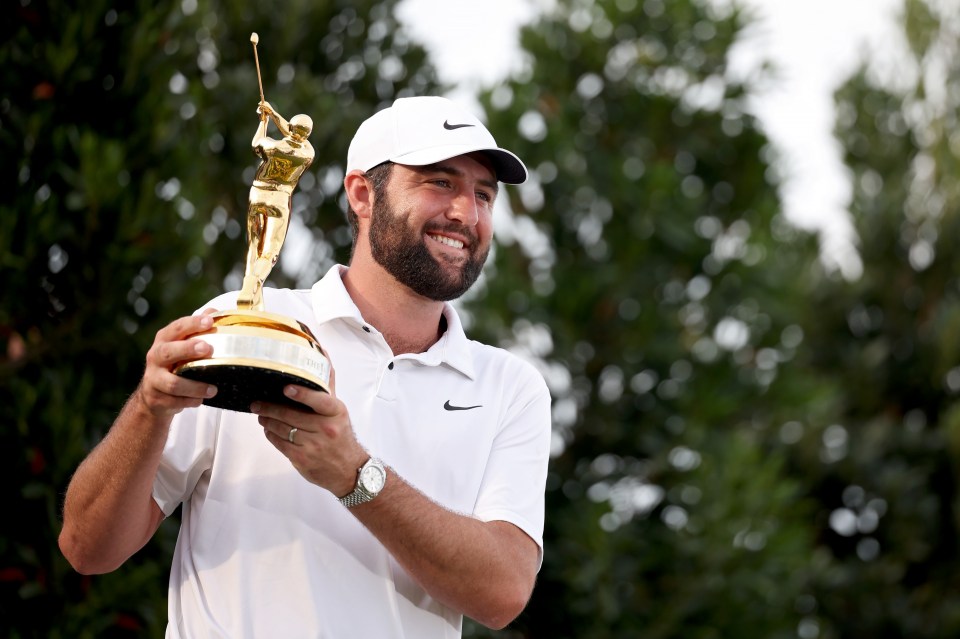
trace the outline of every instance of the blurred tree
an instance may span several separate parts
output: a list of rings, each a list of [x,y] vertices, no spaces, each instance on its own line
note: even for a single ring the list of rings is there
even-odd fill
[[[855,186],[852,211],[860,240],[863,275],[852,283],[820,268],[811,243],[778,218],[766,144],[742,109],[743,88],[728,82],[722,59],[743,17],[715,3],[569,1],[523,36],[533,63],[528,74],[484,97],[497,131],[517,122],[522,142],[514,146],[535,166],[534,180],[512,202],[516,216],[503,228],[485,303],[471,306],[478,326],[541,363],[555,393],[556,455],[550,478],[547,554],[534,600],[514,631],[520,637],[956,637],[960,630],[956,453],[960,452],[960,281],[947,242],[960,232],[957,113],[960,106],[959,3],[905,1],[905,52],[883,77],[864,68],[838,94],[838,131]],[[535,284],[531,295],[522,284],[530,276]],[[489,301],[504,299],[507,313]]]
[[[824,463],[804,467],[822,502],[817,534],[836,560],[832,570],[822,576],[817,591],[824,637],[880,637],[943,638],[960,636],[960,578],[958,574],[958,454],[960,450],[960,259],[949,247],[960,234],[960,188],[957,181],[960,134],[957,115],[960,108],[960,2],[908,0],[904,4],[904,37],[892,68],[864,68],[837,92],[837,136],[843,145],[854,188],[851,210],[859,237],[863,274],[856,282],[830,281],[816,291],[812,302],[821,309],[818,321],[810,325],[808,343],[816,352],[816,366],[844,392],[836,422],[824,442]]]
[[[105,431],[139,378],[145,352],[158,328],[239,282],[245,245],[246,198],[256,161],[249,146],[257,125],[258,90],[249,35],[257,31],[266,98],[288,118],[300,111],[311,115],[316,126],[310,140],[320,152],[310,172],[302,178],[293,209],[299,240],[271,278],[280,285],[310,282],[336,259],[346,260],[350,234],[337,201],[349,135],[364,118],[396,96],[437,91],[435,77],[422,49],[409,43],[392,16],[394,0],[295,2],[282,7],[215,0],[139,1],[125,7],[103,0],[89,0],[81,8],[61,0],[20,0],[5,7],[0,65],[5,94],[0,99],[0,149],[3,165],[0,216],[0,386],[2,390],[0,463],[6,475],[0,493],[9,510],[0,537],[0,616],[6,637],[162,636],[166,620],[166,584],[176,524],[166,524],[154,542],[116,573],[85,579],[70,570],[57,549],[61,495],[74,468]]]
[[[513,217],[498,228],[499,247],[485,279],[486,296],[468,305],[478,331],[538,361],[554,392],[555,452],[549,479],[546,555],[532,602],[513,630],[528,637],[792,637],[816,623],[812,584],[819,565],[809,486],[793,469],[793,447],[830,426],[837,393],[811,374],[803,326],[812,313],[807,296],[825,277],[814,238],[792,228],[780,215],[772,150],[745,109],[746,88],[729,79],[726,53],[748,18],[728,4],[693,1],[568,0],[522,35],[529,71],[482,96],[495,132],[518,131],[513,147],[533,168],[532,180],[512,194]]]

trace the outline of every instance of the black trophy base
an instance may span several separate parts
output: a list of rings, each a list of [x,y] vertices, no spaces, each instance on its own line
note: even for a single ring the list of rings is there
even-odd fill
[[[304,410],[304,405],[285,396],[283,390],[286,385],[294,384],[317,390],[326,391],[320,385],[292,374],[270,369],[239,365],[213,365],[184,368],[178,374],[186,378],[211,384],[217,387],[217,392],[214,397],[204,400],[204,404],[212,407],[241,412],[250,412],[250,405],[255,401],[284,405]]]

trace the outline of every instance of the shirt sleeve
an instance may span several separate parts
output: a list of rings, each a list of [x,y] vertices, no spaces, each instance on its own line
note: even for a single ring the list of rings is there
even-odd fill
[[[205,406],[193,409],[187,409],[178,414],[172,422],[158,470],[154,480],[152,495],[154,499],[165,515],[170,516],[179,504],[187,500],[200,485],[202,479],[212,465],[215,448],[216,437],[220,424],[221,410]]]
[[[519,368],[506,378],[516,391],[503,414],[501,427],[495,438],[473,515],[484,521],[507,521],[517,526],[533,539],[541,549],[540,556],[542,560],[545,488],[551,439],[551,397],[541,375],[530,365],[518,360]]]

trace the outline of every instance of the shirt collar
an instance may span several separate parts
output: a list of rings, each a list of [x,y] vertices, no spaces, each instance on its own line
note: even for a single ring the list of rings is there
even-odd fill
[[[475,378],[475,369],[469,341],[465,334],[459,315],[450,303],[445,303],[442,311],[447,323],[446,330],[439,340],[424,353],[403,355],[403,358],[413,359],[427,365],[437,365],[444,364],[460,372],[471,379]],[[311,294],[312,309],[317,323],[321,324],[338,319],[355,322],[359,327],[367,324],[343,284],[342,277],[347,270],[346,266],[336,264],[312,287]]]
[[[335,264],[327,272],[325,276],[314,284],[311,291],[311,301],[313,313],[318,324],[323,324],[335,319],[347,319],[355,321],[359,325],[364,325],[364,321],[359,310],[348,293],[342,281],[342,275],[348,270],[344,265]]]

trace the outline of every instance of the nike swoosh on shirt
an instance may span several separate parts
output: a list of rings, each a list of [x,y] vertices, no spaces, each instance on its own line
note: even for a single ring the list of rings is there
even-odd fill
[[[448,399],[443,406],[445,410],[450,411],[456,411],[469,410],[482,407],[482,405],[468,406],[460,406],[452,405]]]

